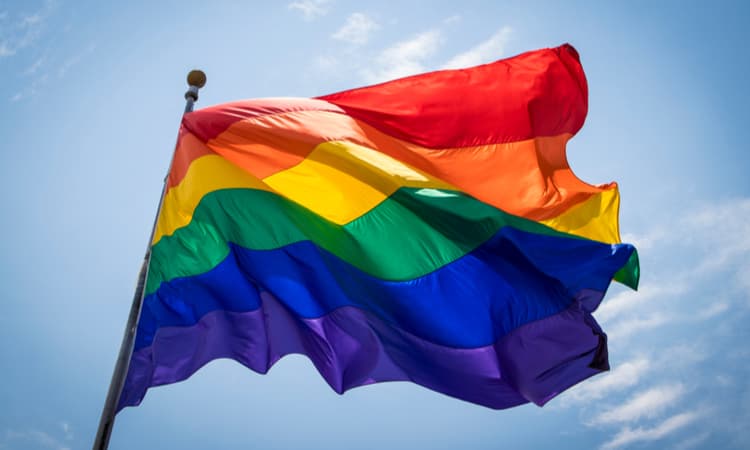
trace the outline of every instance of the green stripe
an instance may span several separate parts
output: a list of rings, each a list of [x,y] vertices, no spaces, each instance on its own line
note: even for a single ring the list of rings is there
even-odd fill
[[[154,292],[162,282],[206,272],[223,260],[229,252],[227,241],[254,250],[274,249],[299,241],[308,240],[367,273],[384,280],[410,280],[427,274],[465,255],[493,236],[501,227],[508,226],[538,234],[574,237],[533,221],[506,213],[461,192],[431,189],[401,188],[366,214],[343,226],[327,221],[316,214],[272,192],[249,189],[229,189],[214,191],[204,196],[195,211],[190,224],[161,239],[153,248],[146,290],[147,295]],[[628,272],[623,280],[633,280],[633,274]]]
[[[637,250],[634,250],[627,262],[614,276],[614,280],[634,289],[638,288],[640,274],[639,259]]]

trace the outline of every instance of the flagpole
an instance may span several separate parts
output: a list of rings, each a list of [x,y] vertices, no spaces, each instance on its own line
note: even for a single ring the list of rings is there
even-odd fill
[[[164,180],[159,203],[152,227],[146,251],[140,270],[125,331],[105,402],[101,415],[99,425],[92,450],[107,450],[115,419],[118,403],[124,384],[133,350],[133,345],[144,294],[144,290],[151,256],[151,247],[161,207],[166,190],[168,175]],[[198,90],[205,85],[206,77],[201,70],[193,70],[187,75],[188,89],[185,94],[186,103],[183,115],[193,111],[194,104],[198,99]],[[171,161],[169,169],[171,172]]]

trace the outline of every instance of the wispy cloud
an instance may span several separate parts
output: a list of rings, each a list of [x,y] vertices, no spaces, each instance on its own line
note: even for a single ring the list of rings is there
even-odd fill
[[[720,374],[715,376],[715,380],[718,386],[719,385],[725,387],[731,387],[735,384],[734,379],[730,376],[722,374]]]
[[[57,75],[61,78],[65,76],[70,69],[81,61],[87,54],[91,53],[95,50],[96,46],[92,43],[87,46],[86,48],[71,56],[64,60],[59,66],[57,71]]]
[[[72,440],[74,436],[71,425],[67,422],[64,421],[60,423],[64,436],[65,440]]]
[[[590,425],[595,425],[632,422],[644,418],[653,418],[657,417],[682,397],[685,392],[685,387],[680,383],[660,386],[639,393],[623,404],[614,408],[604,412],[590,421]]]
[[[332,73],[338,69],[340,65],[340,61],[336,57],[328,55],[322,55],[316,57],[313,62],[315,68],[319,71],[323,72]]]
[[[11,56],[15,53],[15,49],[12,48],[8,42],[4,41],[0,41],[0,57],[4,57]]]
[[[644,285],[637,291],[624,291],[611,298],[605,299],[604,301],[594,314],[597,320],[603,323],[611,322],[614,319],[621,318],[625,314],[637,308],[641,308],[647,306],[646,310],[653,310],[653,304],[659,304],[665,297],[671,297],[683,294],[686,289],[685,285],[666,282],[659,285]]]
[[[677,224],[683,232],[680,236],[686,244],[703,253],[700,263],[691,272],[697,275],[713,272],[736,269],[739,263],[746,262],[750,257],[750,198],[739,198],[703,207],[682,218]]]
[[[637,316],[621,320],[612,325],[606,332],[611,340],[622,340],[639,332],[655,328],[667,323],[675,320],[675,316],[664,312],[656,312],[643,316]]]
[[[702,444],[710,437],[711,433],[707,431],[687,438],[680,442],[676,445],[674,447],[675,450],[686,450],[690,449],[695,448]]]
[[[504,53],[507,45],[512,35],[512,29],[506,26],[500,29],[488,39],[465,52],[458,54],[445,63],[442,68],[447,69],[460,68],[473,66],[493,61],[501,57]]]
[[[362,74],[367,82],[374,83],[402,77],[426,71],[426,61],[437,52],[441,38],[441,33],[437,30],[431,30],[419,34],[409,39],[397,43],[381,52],[375,59],[375,69],[363,69]]]
[[[686,211],[680,216],[671,218],[650,230],[640,233],[623,235],[623,241],[634,243],[641,251],[655,249],[655,253],[663,253],[666,249],[689,248],[694,259],[698,264],[691,266],[681,273],[672,275],[681,276],[689,281],[695,276],[710,272],[735,269],[740,262],[747,261],[750,250],[750,198],[736,198],[710,204],[705,204]]]
[[[644,261],[651,261],[652,269],[644,272],[645,279],[639,292],[624,292],[604,301],[594,315],[602,324],[614,344],[638,333],[672,322],[690,322],[710,320],[738,307],[750,309],[750,298],[746,294],[746,288],[750,286],[750,198],[738,198],[699,206],[686,211],[680,216],[672,218],[652,230],[631,237],[646,244],[646,251],[642,252]],[[683,255],[688,255],[692,264],[686,264]],[[713,286],[710,295],[704,295],[708,286]],[[687,311],[685,305],[687,301],[691,302]]]
[[[750,292],[750,257],[744,264],[741,263],[738,265],[734,280],[737,285],[741,291],[746,292]],[[745,295],[746,302],[746,306],[750,306],[750,295]]]
[[[712,304],[706,308],[701,310],[695,314],[695,318],[699,320],[707,320],[715,317],[727,311],[730,307],[729,303],[723,301]]]
[[[443,20],[443,24],[448,25],[452,25],[461,22],[462,18],[462,16],[458,14],[455,14]]]
[[[11,102],[17,102],[23,99],[32,98],[38,94],[50,81],[51,77],[64,78],[71,69],[82,61],[87,55],[95,50],[96,46],[92,43],[75,53],[63,59],[61,55],[54,57],[49,57],[46,53],[38,58],[20,74],[28,79],[26,85],[9,98]]]
[[[695,338],[688,343],[683,343],[664,348],[658,352],[658,356],[654,358],[654,365],[660,369],[670,368],[683,370],[695,365],[703,363],[710,355],[711,351],[700,338]]]
[[[666,231],[660,228],[654,228],[649,232],[644,234],[624,233],[622,235],[622,241],[624,242],[633,244],[638,250],[642,252],[650,249],[657,245],[659,240],[663,239],[666,235]]]
[[[327,14],[330,0],[302,0],[293,2],[287,5],[288,10],[298,11],[302,14],[304,19],[308,21],[314,20]]]
[[[576,403],[583,403],[600,399],[609,394],[626,389],[637,384],[643,375],[650,369],[651,364],[647,358],[638,358],[633,360],[617,365],[612,371],[604,374],[585,383],[578,384],[572,389],[565,393],[563,397],[563,403],[569,402]]]
[[[331,36],[332,38],[355,45],[362,45],[367,43],[372,33],[380,27],[372,18],[365,14],[357,12],[350,15],[346,20],[345,24]]]
[[[47,60],[47,56],[41,56],[34,61],[28,68],[23,71],[22,75],[27,76],[32,76],[36,74],[43,66]]]
[[[10,99],[11,102],[17,102],[25,98],[33,97],[48,83],[49,79],[49,73],[41,73],[34,77],[30,84],[21,90],[15,93]]]
[[[440,57],[439,50],[449,37],[444,29],[461,20],[459,15],[449,17],[434,27],[397,42],[371,55],[362,55],[361,64],[354,65],[364,82],[373,84],[441,68],[464,67],[493,61],[503,55],[506,45],[512,34],[512,28],[506,26],[500,29],[486,40],[467,50],[450,58],[445,64],[439,64]],[[373,33],[381,27],[373,18],[363,13],[353,13],[347,18],[346,23],[330,37],[357,46],[361,46],[369,42]],[[327,57],[322,59],[326,61],[336,58]],[[324,63],[323,68],[328,66]]]
[[[746,198],[735,198],[711,205],[706,206],[697,211],[693,211],[682,220],[685,224],[690,224],[696,227],[711,229],[718,227],[727,227],[732,228],[739,227],[746,230],[750,224],[742,223],[738,223],[737,218],[747,217],[750,212],[750,199]]]
[[[0,15],[0,57],[9,57],[14,55],[25,48],[29,47],[37,41],[42,33],[46,19],[50,16],[56,6],[55,2],[48,0],[44,4],[39,10],[29,14],[22,14],[15,17],[15,18],[6,12]]]
[[[641,427],[633,429],[627,427],[620,431],[609,441],[603,444],[600,448],[603,450],[614,450],[638,442],[642,442],[655,441],[663,438],[689,425],[697,420],[702,415],[698,412],[684,412],[670,417],[657,425],[653,427]]]
[[[22,17],[20,24],[23,27],[30,27],[40,23],[43,19],[41,12],[36,12],[36,13]]]
[[[15,448],[19,443],[25,447],[24,444],[32,446],[34,448],[40,448],[58,450],[70,450],[70,447],[59,440],[49,433],[40,430],[32,429],[24,431],[19,431],[7,429],[2,436],[1,446],[9,445],[11,448]]]

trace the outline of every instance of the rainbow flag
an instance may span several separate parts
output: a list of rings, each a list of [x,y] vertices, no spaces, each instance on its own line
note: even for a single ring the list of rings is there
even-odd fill
[[[608,369],[606,337],[592,316],[613,278],[635,288],[638,280],[637,251],[619,241],[617,184],[590,185],[575,177],[566,160],[566,143],[582,127],[587,111],[587,83],[576,51],[566,44],[471,68],[433,72],[312,99],[286,98],[237,101],[185,114],[152,244],[150,265],[134,348],[118,409],[140,403],[149,387],[182,381],[214,358],[230,358],[262,374],[285,354],[305,354],[336,393],[375,382],[405,380],[463,400],[493,408],[505,408],[531,401],[541,405],[577,382]]]

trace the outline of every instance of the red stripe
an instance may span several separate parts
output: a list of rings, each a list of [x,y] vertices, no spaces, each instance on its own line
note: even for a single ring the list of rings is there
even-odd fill
[[[466,69],[441,71],[418,75],[367,87],[319,97],[338,106],[349,115],[366,123],[391,136],[429,148],[449,148],[511,142],[567,133],[574,134],[582,127],[587,111],[587,84],[577,53],[573,47],[567,44],[557,48],[538,50],[488,64]]]
[[[264,99],[255,99],[230,102],[202,109],[185,115],[182,120],[182,125],[194,135],[206,143],[225,131],[233,124],[241,120],[297,111],[312,111],[317,110],[344,113],[341,109],[325,101],[301,98],[268,98]]]
[[[573,135],[582,127],[587,111],[588,97],[586,80],[577,53],[573,47],[567,44],[556,48],[533,51],[485,65],[464,69],[433,72],[311,99],[269,99],[237,101],[214,106],[185,115],[183,125],[194,135],[205,142],[217,136],[234,123],[244,119],[294,111],[320,110],[344,113],[358,119],[391,136],[429,148],[449,148],[511,142],[568,133]]]

